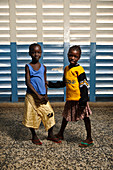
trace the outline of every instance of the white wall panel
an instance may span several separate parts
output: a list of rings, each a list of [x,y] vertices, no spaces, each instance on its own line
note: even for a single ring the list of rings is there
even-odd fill
[[[97,18],[96,23],[97,21],[96,31],[97,29],[96,40],[97,44],[106,45],[113,45],[113,0],[112,1],[108,0],[97,0]]]
[[[10,40],[10,34],[9,29],[10,31],[9,23],[9,19],[10,21],[9,16],[9,5],[8,0],[1,0],[0,3],[0,44],[9,44]]]

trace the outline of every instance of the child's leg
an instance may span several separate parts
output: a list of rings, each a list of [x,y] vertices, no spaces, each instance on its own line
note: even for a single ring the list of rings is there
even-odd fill
[[[91,132],[91,125],[89,117],[85,117],[84,119],[85,127],[87,132],[87,136],[86,141],[88,142],[92,141]]]
[[[59,133],[55,135],[60,139],[64,139],[64,135],[63,137],[64,131],[68,122],[63,116],[62,124],[59,132]]]
[[[38,139],[38,137],[37,136],[34,128],[29,128],[31,132],[32,136],[32,139]]]
[[[92,146],[94,144],[91,136],[91,125],[89,117],[85,117],[84,120],[85,125],[87,133],[87,137],[86,140],[82,141],[79,145],[81,147],[85,147]]]
[[[30,130],[32,134],[32,142],[37,145],[41,145],[42,144],[38,138],[37,136],[34,128],[30,128]]]
[[[48,131],[48,137],[52,137],[53,135],[53,127],[51,127]]]

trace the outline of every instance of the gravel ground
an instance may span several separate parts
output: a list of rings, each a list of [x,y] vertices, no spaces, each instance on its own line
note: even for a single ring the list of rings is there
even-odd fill
[[[86,148],[81,148],[77,146],[81,141],[81,140],[85,139],[86,134],[83,120],[76,122],[69,122],[66,128],[64,136],[65,138],[60,145],[47,140],[47,133],[44,128],[42,124],[37,132],[37,134],[41,140],[43,144],[40,146],[32,144],[31,140],[31,135],[29,129],[22,125],[23,109],[24,106],[23,103],[11,104],[13,103],[0,103],[0,151],[1,149],[0,156],[1,170],[14,170],[18,169],[23,170],[30,170],[28,169],[35,170],[88,170],[92,169],[97,170],[109,170],[113,169],[113,102],[109,103],[89,103],[93,113],[90,117],[92,126],[92,136],[94,141],[94,145]],[[51,103],[53,108],[55,112],[55,116],[56,124],[54,128],[54,133],[57,133],[60,127],[62,119],[62,114],[64,103]]]

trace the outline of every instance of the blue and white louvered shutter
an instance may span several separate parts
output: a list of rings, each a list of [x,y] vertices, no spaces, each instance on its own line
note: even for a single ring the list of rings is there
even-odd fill
[[[96,96],[101,97],[113,97],[113,0],[97,0],[97,5],[96,24],[96,42],[97,46],[96,53]]]

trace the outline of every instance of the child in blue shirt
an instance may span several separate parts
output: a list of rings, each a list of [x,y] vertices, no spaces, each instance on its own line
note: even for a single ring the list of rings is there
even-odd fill
[[[25,104],[24,113],[23,124],[27,127],[29,127],[32,135],[32,142],[37,145],[41,145],[42,143],[37,136],[35,129],[38,129],[40,125],[41,121],[42,121],[46,130],[47,132],[48,130],[48,135],[47,139],[57,143],[60,143],[61,141],[53,135],[53,126],[55,125],[54,112],[50,105],[49,100],[48,102],[47,92],[46,73],[46,67],[38,61],[41,57],[42,52],[41,47],[39,44],[34,43],[29,46],[29,55],[31,56],[32,60],[29,64],[26,64],[25,69],[25,77],[27,88],[27,92],[25,98]]]

